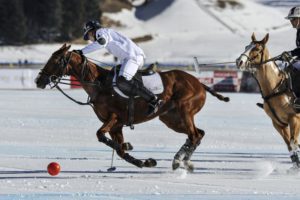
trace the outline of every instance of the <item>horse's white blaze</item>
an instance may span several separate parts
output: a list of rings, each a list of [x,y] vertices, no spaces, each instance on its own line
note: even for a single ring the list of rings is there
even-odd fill
[[[251,51],[255,46],[255,44],[251,43],[245,47],[245,50],[241,55],[236,61],[236,64],[239,69],[244,70],[246,69],[246,64],[249,60],[249,55]]]

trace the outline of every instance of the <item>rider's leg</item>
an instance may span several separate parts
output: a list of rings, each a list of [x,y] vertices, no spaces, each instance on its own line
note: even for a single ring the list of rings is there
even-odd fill
[[[296,97],[294,101],[294,106],[296,109],[300,109],[300,88],[299,90],[300,84],[300,62],[297,62],[293,64],[293,70],[290,72],[292,80],[292,89]]]
[[[119,89],[127,95],[136,95],[140,96],[149,103],[149,108],[147,114],[151,114],[155,113],[160,102],[157,96],[150,91],[146,88],[143,85],[140,81],[133,79],[133,78],[137,71],[143,64],[143,62],[138,63],[137,61],[130,59],[123,63],[121,67],[119,76],[117,79],[117,85]]]

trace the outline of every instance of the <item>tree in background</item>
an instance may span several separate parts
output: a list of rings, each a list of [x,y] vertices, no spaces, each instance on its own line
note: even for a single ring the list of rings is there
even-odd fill
[[[20,44],[24,43],[27,34],[26,21],[25,16],[23,10],[23,0],[0,0],[0,39],[1,43],[6,44]]]
[[[62,16],[63,20],[63,23],[61,31],[62,35],[61,39],[64,40],[70,40],[76,38],[81,37],[83,33],[83,27],[84,23],[88,20],[93,19],[99,20],[101,15],[101,13],[99,5],[100,0],[62,0],[63,10],[64,11]]]
[[[0,44],[23,44],[43,42],[47,42],[68,41],[76,39],[82,36],[82,29],[84,22],[91,19],[95,19],[99,20],[101,16],[101,11],[99,6],[100,0],[0,0]]]
[[[27,25],[29,29],[27,39],[32,42],[45,41],[51,42],[56,38],[61,26],[62,19],[61,17],[62,13],[61,6],[61,0],[24,0],[24,10],[27,21]]]

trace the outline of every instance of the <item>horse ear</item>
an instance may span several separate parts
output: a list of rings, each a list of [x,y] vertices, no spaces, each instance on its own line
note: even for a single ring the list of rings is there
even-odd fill
[[[253,42],[257,41],[256,38],[254,31],[251,37],[251,38]]]
[[[267,33],[265,37],[264,37],[262,41],[264,45],[265,44],[268,42],[269,37],[269,33]]]
[[[67,51],[68,50],[69,50],[71,46],[72,45],[69,45],[65,47]]]
[[[67,52],[71,46],[72,45],[68,45],[68,47],[65,42],[60,48],[61,49],[59,49],[52,54],[57,55],[61,55]]]
[[[60,49],[61,51],[61,49],[65,49],[66,47],[66,43],[64,43]]]

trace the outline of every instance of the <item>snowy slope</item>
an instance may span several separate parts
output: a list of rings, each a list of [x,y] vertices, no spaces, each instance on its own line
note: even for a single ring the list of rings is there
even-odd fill
[[[143,36],[149,34],[153,36],[153,40],[139,44],[145,51],[148,62],[158,61],[161,62],[192,63],[192,57],[197,56],[201,62],[210,62],[233,61],[240,54],[244,47],[249,43],[252,32],[256,32],[259,38],[263,37],[268,31],[270,34],[270,43],[271,53],[275,55],[285,50],[293,49],[295,45],[295,32],[284,18],[287,14],[277,7],[267,5],[259,0],[254,0],[240,1],[242,8],[238,9],[229,7],[225,9],[216,8],[213,0],[175,0],[159,14],[147,20],[142,20],[135,17],[138,10],[122,10],[121,12],[112,14],[106,13],[105,16],[122,23],[123,27],[114,27],[119,31],[132,38]],[[0,47],[0,61],[18,61],[18,59],[26,59],[36,62],[45,62],[54,50],[58,48],[61,44],[56,44],[52,45],[34,45],[22,47]],[[105,62],[113,62],[112,56],[104,56],[106,50],[102,50],[92,54],[90,56]],[[77,45],[72,48],[80,48],[83,46]]]

